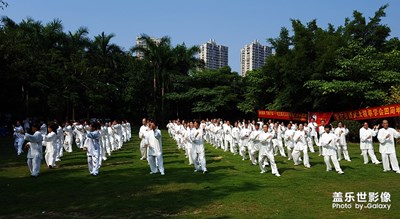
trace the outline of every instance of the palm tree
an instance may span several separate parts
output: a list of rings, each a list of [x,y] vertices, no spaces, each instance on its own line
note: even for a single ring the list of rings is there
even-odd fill
[[[173,68],[173,55],[171,47],[171,41],[169,37],[165,36],[157,40],[155,40],[146,35],[142,35],[141,39],[145,41],[145,46],[137,46],[131,49],[134,52],[143,52],[143,60],[147,65],[149,69],[153,72],[153,94],[154,104],[156,107],[156,112],[162,112],[160,113],[156,113],[157,119],[161,120],[162,124],[164,121],[164,104],[166,87],[168,87],[169,77],[170,70]],[[157,110],[158,103],[158,99],[161,99],[161,109]]]

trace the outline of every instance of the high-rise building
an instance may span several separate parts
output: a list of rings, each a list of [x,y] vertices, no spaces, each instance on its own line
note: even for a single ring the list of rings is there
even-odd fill
[[[144,40],[141,36],[137,36],[136,39],[136,47],[142,47],[147,48],[147,45],[145,39]],[[144,55],[143,52],[139,51],[136,51],[136,55],[139,59],[143,59]],[[160,43],[160,39],[158,38],[152,38],[151,36],[151,39],[157,43]]]
[[[219,45],[216,44],[215,40],[211,39],[211,40],[204,44],[200,46],[199,59],[203,60],[207,69],[218,69],[225,66],[228,66],[228,48],[227,46]]]
[[[270,47],[261,45],[257,39],[250,44],[244,46],[241,50],[241,76],[245,76],[247,71],[258,69],[262,67],[265,63],[265,59],[269,56],[272,55],[272,48]]]

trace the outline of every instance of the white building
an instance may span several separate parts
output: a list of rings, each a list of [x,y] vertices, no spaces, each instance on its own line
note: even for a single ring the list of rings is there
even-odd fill
[[[228,48],[227,46],[219,45],[216,44],[215,40],[211,39],[211,40],[204,44],[200,46],[199,59],[203,60],[207,69],[218,69],[225,66],[228,66]]]
[[[137,36],[136,39],[136,47],[142,47],[147,48],[147,46],[146,42],[141,36]],[[143,52],[137,51],[136,50],[136,55],[139,59],[143,59],[144,57],[144,56]],[[159,43],[161,39],[157,38],[152,38],[151,36],[151,39],[157,43]]]
[[[258,69],[262,67],[265,63],[265,59],[269,56],[272,55],[272,48],[270,47],[261,45],[257,39],[250,44],[244,46],[241,50],[241,76],[245,76],[247,71]]]

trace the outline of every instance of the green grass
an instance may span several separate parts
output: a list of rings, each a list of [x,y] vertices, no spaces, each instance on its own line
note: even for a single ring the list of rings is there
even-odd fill
[[[325,172],[325,165],[322,158],[312,153],[310,157],[311,169],[307,169],[302,166],[294,166],[292,162],[279,156],[275,158],[282,177],[278,178],[269,173],[260,175],[258,166],[252,166],[249,161],[242,161],[240,157],[213,148],[207,144],[206,154],[208,174],[194,173],[193,167],[189,166],[183,151],[178,150],[173,140],[163,130],[164,163],[167,175],[151,175],[146,161],[140,161],[139,142],[134,131],[132,141],[125,144],[122,150],[115,152],[101,167],[99,176],[95,177],[88,174],[85,153],[74,148],[75,152],[65,154],[57,169],[47,169],[43,163],[40,177],[31,179],[26,163],[25,154],[18,158],[13,150],[11,139],[0,139],[0,218],[92,218],[96,217],[111,218],[147,218],[151,217],[204,218],[348,218],[396,218],[400,213],[400,174],[382,172],[382,165],[363,164],[358,144],[349,144],[352,162],[340,161],[345,174],[341,176],[335,172]],[[369,209],[332,209],[332,192],[362,192],[391,192],[391,210]],[[381,155],[377,154],[379,160]]]

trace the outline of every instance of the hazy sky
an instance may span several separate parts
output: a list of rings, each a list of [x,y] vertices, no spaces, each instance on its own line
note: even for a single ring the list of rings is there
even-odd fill
[[[56,18],[61,19],[66,31],[74,31],[83,25],[89,28],[90,37],[104,32],[117,34],[112,42],[121,46],[127,50],[134,46],[136,36],[143,33],[155,37],[170,36],[173,44],[185,42],[189,46],[202,44],[212,38],[219,44],[229,46],[229,64],[235,72],[240,70],[240,48],[256,39],[266,45],[266,38],[276,38],[282,26],[291,29],[290,18],[298,19],[305,23],[316,18],[318,25],[325,28],[329,22],[336,26],[343,25],[345,17],[351,17],[354,9],[361,12],[367,17],[372,17],[377,9],[381,6],[388,3],[389,7],[386,11],[386,17],[381,21],[391,27],[391,37],[400,37],[400,1],[362,0],[281,0],[203,0],[199,1],[181,0],[144,0],[140,1],[130,0],[35,0],[5,0],[10,5],[4,10],[0,11],[0,15],[9,17],[17,22],[29,17],[46,23]]]

